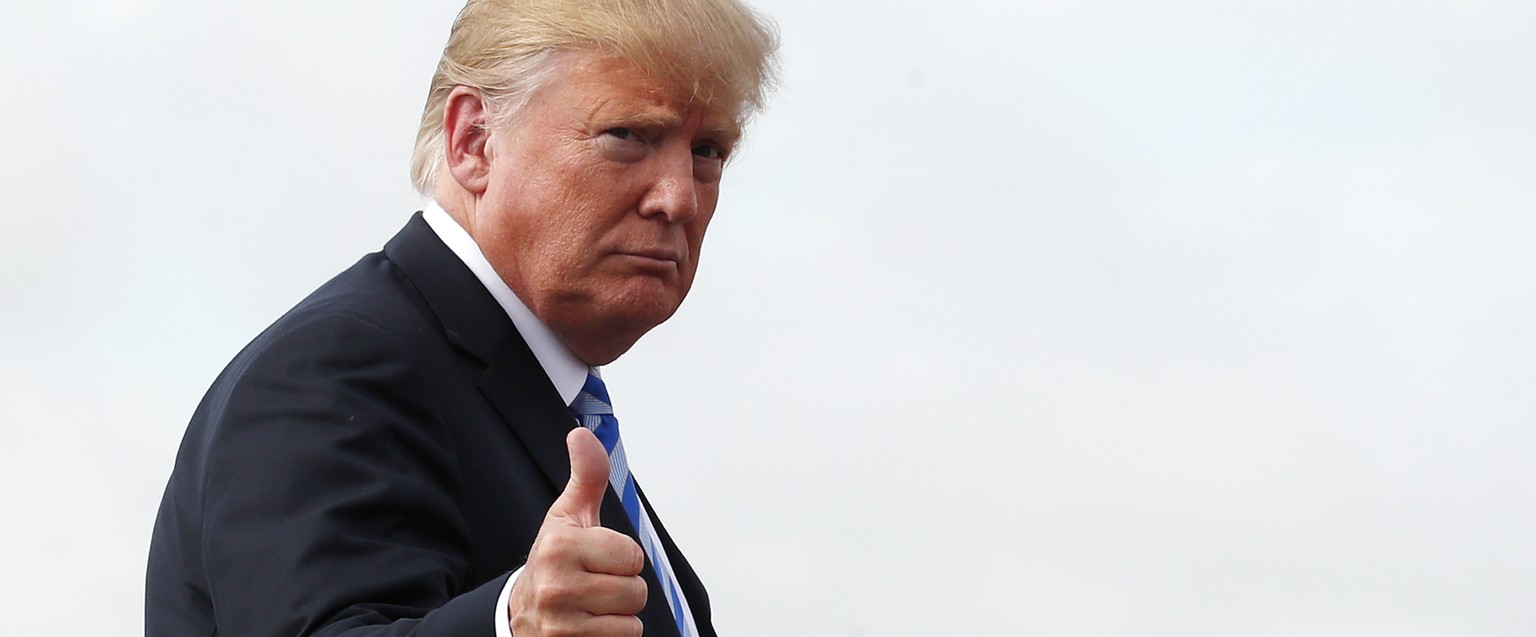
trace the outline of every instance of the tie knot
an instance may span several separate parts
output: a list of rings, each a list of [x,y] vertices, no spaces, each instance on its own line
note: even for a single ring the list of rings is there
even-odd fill
[[[611,405],[611,401],[605,384],[600,377],[593,373],[589,372],[582,390],[582,392],[591,394],[599,400],[607,404]]]
[[[605,385],[601,379],[590,372],[581,391],[571,405],[571,409],[575,412],[582,415],[612,415],[613,411],[610,398]]]

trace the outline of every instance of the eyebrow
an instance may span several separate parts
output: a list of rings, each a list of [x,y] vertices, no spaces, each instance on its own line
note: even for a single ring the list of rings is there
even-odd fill
[[[728,146],[734,146],[740,139],[742,135],[740,126],[733,121],[721,126],[704,126],[702,130],[711,138],[723,143]]]
[[[639,110],[617,109],[603,113],[607,109],[600,107],[593,114],[615,117],[638,127],[671,128],[681,127],[685,119],[681,113],[667,107],[649,107]],[[708,137],[729,145],[736,143],[742,135],[740,126],[734,119],[721,117],[713,121],[706,119],[701,128],[701,133]]]
[[[641,127],[673,128],[683,125],[683,117],[679,114],[668,109],[646,109],[642,111],[617,114],[620,119]]]

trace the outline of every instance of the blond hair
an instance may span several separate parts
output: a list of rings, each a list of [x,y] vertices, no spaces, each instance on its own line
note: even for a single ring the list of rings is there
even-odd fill
[[[622,56],[697,103],[732,114],[742,121],[759,110],[775,75],[773,56],[778,44],[773,25],[737,0],[469,0],[456,19],[432,82],[419,127],[411,168],[413,184],[423,195],[431,197],[436,173],[444,161],[443,111],[448,94],[458,85],[480,89],[497,124],[510,120],[536,90],[555,74],[557,53],[570,50],[595,50]]]

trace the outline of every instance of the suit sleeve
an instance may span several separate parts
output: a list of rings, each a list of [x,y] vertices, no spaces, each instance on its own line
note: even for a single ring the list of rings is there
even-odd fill
[[[463,487],[450,437],[425,375],[406,345],[388,331],[355,316],[327,315],[302,320],[247,350],[218,390],[205,449],[202,551],[220,634],[250,636],[307,635],[362,637],[456,635],[494,637],[495,604],[506,576],[486,582],[466,582],[471,541],[459,502]]]

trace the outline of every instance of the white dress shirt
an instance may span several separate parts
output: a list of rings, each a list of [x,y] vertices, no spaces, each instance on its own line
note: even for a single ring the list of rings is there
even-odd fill
[[[589,371],[600,376],[600,370],[584,364],[532,313],[495,271],[471,236],[434,201],[427,201],[422,217],[441,240],[469,269],[504,309],[566,404],[574,402],[584,385]],[[673,573],[669,558],[655,530],[652,516],[642,501],[641,506],[642,522],[640,531],[656,548],[660,564],[653,564],[654,568]],[[508,602],[511,590],[521,572],[521,567],[512,573],[500,594],[495,621],[497,637],[512,637],[507,614]],[[686,599],[679,588],[677,592],[685,621],[684,637],[698,637],[698,631]]]

